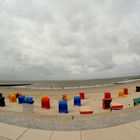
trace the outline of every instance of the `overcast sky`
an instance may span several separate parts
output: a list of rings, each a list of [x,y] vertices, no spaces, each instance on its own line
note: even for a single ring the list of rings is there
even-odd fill
[[[140,0],[0,0],[0,79],[13,80],[28,80],[75,79],[85,79],[94,78],[111,77],[131,75],[140,75]]]

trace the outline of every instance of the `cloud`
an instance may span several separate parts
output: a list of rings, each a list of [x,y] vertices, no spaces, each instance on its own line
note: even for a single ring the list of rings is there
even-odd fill
[[[115,76],[131,75],[140,74],[138,70],[140,67],[140,46],[139,48],[140,42],[139,40],[140,32],[139,20],[140,12],[139,8],[140,4],[139,0],[130,1],[132,0],[120,0],[116,1],[112,0],[104,1],[106,0],[91,0],[87,1],[83,0],[73,0],[69,1],[65,0],[57,1],[59,0],[39,0],[41,1],[33,0],[6,0],[4,1],[0,0],[0,78],[5,79],[28,80],[33,79],[37,80],[44,79],[42,80],[51,79],[68,79],[97,78]]]

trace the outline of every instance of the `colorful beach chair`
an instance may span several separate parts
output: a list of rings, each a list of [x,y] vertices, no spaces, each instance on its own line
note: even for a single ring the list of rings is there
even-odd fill
[[[9,93],[8,98],[9,96],[9,101],[12,102],[16,102],[17,101],[16,96],[17,95],[13,93]]]
[[[134,106],[139,105],[140,103],[140,98],[134,98],[133,100]]]
[[[67,101],[59,101],[58,103],[58,107],[59,113],[68,113],[68,108]]]
[[[26,95],[23,101],[23,103],[33,104],[34,102],[33,97],[31,97],[27,96],[26,98]]]
[[[42,108],[49,109],[50,109],[50,98],[46,97],[48,96],[43,96],[41,99],[41,104]]]
[[[121,89],[120,91],[119,89],[118,96],[119,98],[124,97],[125,97],[125,94],[123,89]]]
[[[2,96],[2,93],[0,93],[0,106],[3,107],[5,106],[5,97]]]
[[[84,92],[79,92],[79,95],[81,99],[85,99],[85,95]]]
[[[105,109],[109,109],[110,108],[110,104],[112,100],[111,95],[111,93],[109,92],[104,92],[104,98],[102,100],[102,108]]]
[[[24,103],[25,96],[21,95],[19,95],[18,98],[18,103],[20,104]]]
[[[74,106],[81,106],[81,100],[80,96],[74,96]]]
[[[128,89],[126,88],[124,88],[123,91],[125,95],[128,95]]]

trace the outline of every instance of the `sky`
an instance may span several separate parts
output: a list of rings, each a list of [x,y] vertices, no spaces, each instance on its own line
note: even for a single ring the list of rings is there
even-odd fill
[[[140,75],[140,0],[0,0],[0,79],[7,80],[55,80],[78,79],[86,79],[123,76],[132,75]]]

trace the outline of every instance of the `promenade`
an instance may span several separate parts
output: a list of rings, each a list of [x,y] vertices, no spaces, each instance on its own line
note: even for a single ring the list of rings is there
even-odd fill
[[[100,129],[93,130],[79,131],[52,131],[33,129],[27,128],[10,125],[4,123],[0,123],[0,140],[103,140],[101,139],[108,140],[126,140],[124,139],[131,140],[139,140],[140,138],[140,120],[138,121],[137,121],[129,123],[122,125]]]

